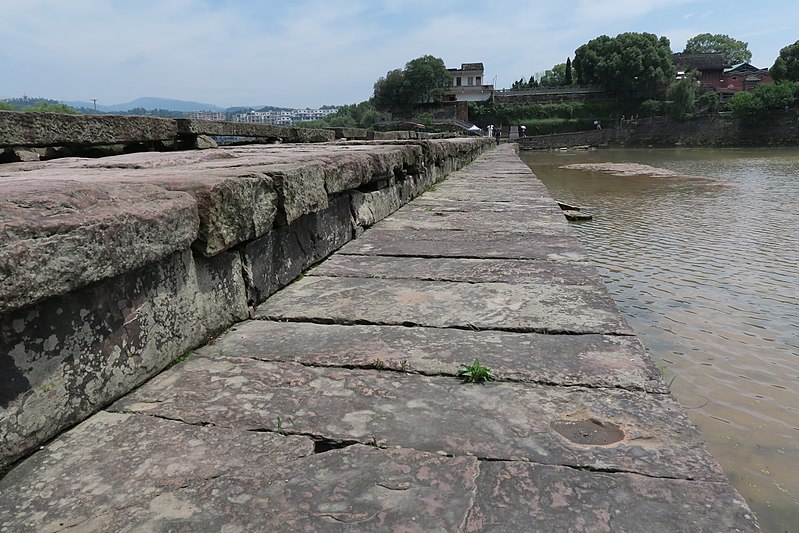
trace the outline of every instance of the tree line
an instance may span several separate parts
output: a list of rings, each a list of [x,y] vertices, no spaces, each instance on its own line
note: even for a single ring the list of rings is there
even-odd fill
[[[518,79],[510,89],[580,85],[600,86],[612,97],[627,104],[637,102],[641,112],[649,114],[668,113],[683,119],[696,109],[715,110],[719,104],[714,94],[698,95],[696,75],[689,72],[678,81],[669,40],[650,33],[625,32],[614,37],[601,35],[578,47],[573,56],[540,74]],[[343,106],[323,120],[304,123],[306,127],[341,126],[371,128],[383,120],[389,111],[411,117],[418,113],[418,104],[440,102],[452,79],[442,59],[428,54],[407,62],[404,67],[391,70],[374,82],[372,98],[361,103]],[[769,72],[779,87],[758,89],[753,92],[736,94],[728,107],[740,117],[750,119],[760,111],[792,104],[796,97],[795,82],[799,82],[799,40],[782,49]],[[727,35],[703,33],[688,40],[684,49],[684,54],[721,53],[727,65],[751,61],[748,44]],[[567,117],[552,108],[527,109],[523,117],[520,108],[513,112],[499,107],[490,110],[488,104],[470,104],[477,116],[505,116],[516,122],[526,118],[553,122],[580,120],[580,112],[571,111]],[[24,105],[15,101],[0,102],[0,109],[76,113],[72,108],[54,101],[39,99],[25,99]],[[596,112],[590,105],[583,105],[582,113]]]

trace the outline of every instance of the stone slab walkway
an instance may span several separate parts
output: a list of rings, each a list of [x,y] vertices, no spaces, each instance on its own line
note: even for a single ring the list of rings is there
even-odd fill
[[[487,154],[362,235],[260,306],[250,320],[239,324],[207,346],[44,447],[0,480],[0,531],[692,531],[758,531],[757,520],[724,475],[604,288],[553,199],[507,144]],[[456,373],[475,359],[492,368],[498,379],[484,384],[462,383]]]

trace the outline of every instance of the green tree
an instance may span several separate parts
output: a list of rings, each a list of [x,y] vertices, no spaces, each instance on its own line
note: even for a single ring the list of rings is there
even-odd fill
[[[614,94],[638,92],[643,95],[654,95],[660,82],[673,79],[675,72],[669,40],[665,37],[658,38],[655,34],[626,32],[612,38],[603,35],[590,41],[576,50],[573,64],[580,84],[599,84],[607,91]]]
[[[400,107],[441,100],[445,87],[450,83],[450,75],[442,59],[427,55],[409,61],[402,70],[396,69],[388,72],[385,77],[381,77],[374,85],[373,101],[377,109],[388,111]]]
[[[381,77],[374,85],[373,101],[375,106],[380,110],[389,111],[394,108],[403,105],[408,101],[407,86],[406,80],[403,71],[399,69],[395,69],[388,72],[385,77]]]
[[[693,37],[687,41],[685,48],[683,52],[692,54],[709,53],[720,53],[724,55],[726,63],[730,65],[747,62],[751,60],[752,55],[748,48],[748,43],[734,39],[728,35],[722,34],[716,34],[704,33]]]
[[[311,128],[346,127],[373,128],[376,123],[382,121],[384,118],[382,114],[376,110],[372,99],[355,104],[339,106],[336,112],[329,115],[324,119],[309,121],[304,121],[295,123],[296,127]]]
[[[695,77],[690,73],[681,79],[674,82],[669,86],[667,93],[667,100],[671,102],[670,107],[673,116],[678,119],[684,119],[688,113],[693,109],[696,99],[696,93],[697,85]]]
[[[652,99],[648,99],[641,103],[640,108],[640,112],[651,117],[652,117],[662,112],[663,102],[656,100]]]
[[[14,109],[13,108],[9,103],[0,101],[0,110],[8,111],[12,111]]]
[[[351,127],[353,128],[358,127],[358,123],[351,115],[345,114],[337,115],[329,117],[328,118],[327,122],[329,126],[334,127]]]
[[[560,63],[552,67],[552,69],[546,70],[542,76],[539,83],[543,87],[552,87],[568,85],[567,80],[568,75],[567,72],[567,63]]]
[[[50,103],[40,102],[36,104],[22,109],[23,111],[30,112],[44,112],[66,114],[80,114],[79,111],[63,103]]]
[[[765,109],[779,109],[793,104],[796,100],[796,95],[799,90],[799,82],[784,81],[771,84],[762,84],[758,85],[754,92],[762,101]]]
[[[700,111],[706,108],[708,113],[714,114],[717,112],[719,105],[719,97],[717,93],[713,92],[705,92],[699,96],[696,100],[695,105]]]
[[[602,35],[579,47],[575,52],[575,58],[572,64],[577,75],[577,83],[581,85],[599,82],[598,67],[602,57],[609,52],[612,39],[606,35]]]
[[[744,122],[754,122],[763,109],[763,102],[755,93],[751,92],[741,91],[733,96],[728,103],[728,107],[737,118]]]
[[[781,49],[779,55],[774,64],[769,71],[770,74],[775,81],[799,81],[799,39],[796,42]]]
[[[569,86],[573,85],[573,70],[570,58],[567,58],[565,65],[565,81],[564,85]]]
[[[795,103],[799,87],[799,82],[784,82],[772,84],[761,84],[752,92],[743,91],[735,94],[728,104],[728,106],[735,116],[745,122],[755,122],[764,111],[780,109]]]
[[[440,101],[444,90],[451,80],[451,76],[445,65],[444,61],[431,55],[426,55],[410,61],[406,64],[404,73],[407,84],[407,92],[411,103],[423,103]]]

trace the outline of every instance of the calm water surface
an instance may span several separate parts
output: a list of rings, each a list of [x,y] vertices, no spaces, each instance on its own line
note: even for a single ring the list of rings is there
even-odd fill
[[[758,516],[764,532],[799,532],[799,149],[704,150],[692,149],[660,149],[656,150],[603,150],[591,152],[521,152],[524,159],[557,200],[589,207],[595,220],[573,225],[621,309],[655,360],[661,362],[671,389],[705,437],[713,454]],[[637,162],[693,176],[705,176],[713,179],[657,178],[642,176],[620,177],[594,171],[560,169],[568,163],[609,162]]]

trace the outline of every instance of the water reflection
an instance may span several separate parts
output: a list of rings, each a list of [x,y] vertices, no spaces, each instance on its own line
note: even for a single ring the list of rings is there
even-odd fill
[[[620,307],[655,359],[663,362],[674,393],[705,436],[714,455],[758,515],[764,531],[799,531],[799,339],[799,149],[721,150],[605,150],[593,152],[522,152],[522,157],[558,200],[590,207],[594,220],[573,225]],[[642,163],[688,175],[713,177],[714,181],[668,177],[611,176],[601,172],[559,168],[569,163],[596,163],[609,161]]]

